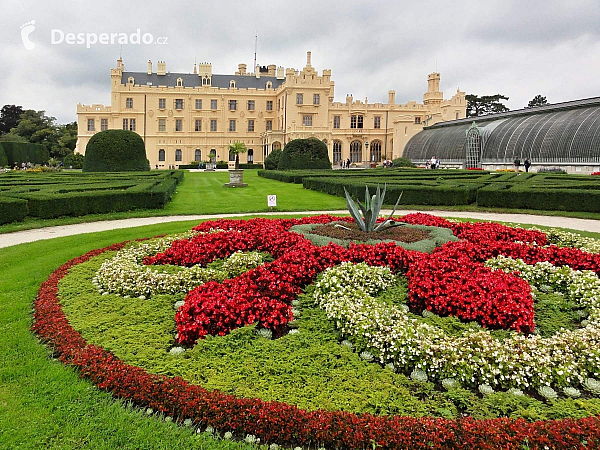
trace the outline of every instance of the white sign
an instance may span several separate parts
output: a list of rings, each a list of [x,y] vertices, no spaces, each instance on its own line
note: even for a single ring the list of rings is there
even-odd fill
[[[277,205],[277,199],[276,195],[268,195],[267,197],[268,203],[268,207],[276,207]]]

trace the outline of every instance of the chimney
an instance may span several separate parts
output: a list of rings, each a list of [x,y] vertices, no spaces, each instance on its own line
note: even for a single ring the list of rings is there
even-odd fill
[[[148,65],[147,74],[150,75],[152,74],[152,63],[150,59],[148,62]]]
[[[258,65],[256,65],[255,71],[255,75],[257,79],[260,78],[260,66]]]
[[[307,61],[306,65],[307,67],[311,67],[311,51],[307,51]]]
[[[346,104],[348,105],[352,104],[353,100],[353,98],[352,94],[347,94],[346,99]]]
[[[162,75],[162,76],[166,75],[166,63],[163,61],[158,61],[157,66],[157,75]]]
[[[239,75],[246,75],[247,65],[243,63],[239,63],[241,64],[238,64],[238,69]]]
[[[196,63],[194,63],[193,74],[197,74],[198,73],[197,71],[197,67]]]
[[[388,103],[391,104],[395,104],[395,91],[393,90],[389,90],[388,95]]]
[[[282,66],[278,66],[276,70],[276,78],[279,79],[284,79],[284,67]]]

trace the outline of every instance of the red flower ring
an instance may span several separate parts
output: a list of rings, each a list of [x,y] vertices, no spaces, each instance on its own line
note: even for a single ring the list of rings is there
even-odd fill
[[[383,448],[490,449],[518,449],[525,443],[532,449],[552,448],[559,449],[600,448],[600,417],[531,422],[504,418],[484,420],[468,418],[453,420],[426,417],[418,418],[320,411],[309,412],[282,403],[240,398],[192,385],[181,379],[149,374],[141,368],[127,365],[105,350],[89,344],[71,327],[61,309],[57,294],[59,281],[71,267],[105,251],[120,249],[123,243],[100,250],[94,250],[61,266],[42,285],[35,303],[33,331],[44,341],[50,343],[62,361],[75,366],[99,387],[145,407],[150,407],[181,420],[189,418],[200,425],[229,430],[240,435],[253,434],[263,441],[289,445],[319,445],[335,448],[365,448],[374,444]],[[169,250],[147,262],[175,262],[179,258],[187,264],[211,260],[236,250],[260,249],[271,252],[277,260],[235,279],[192,291],[178,316],[203,319],[187,338],[192,343],[194,333],[226,331],[227,327],[242,326],[228,316],[216,321],[217,305],[205,311],[198,297],[217,303],[231,314],[243,312],[246,322],[257,318],[276,328],[290,318],[287,306],[303,284],[309,283],[321,270],[344,261],[364,261],[372,265],[390,265],[395,272],[406,270],[415,291],[411,301],[425,301],[426,306],[458,314],[472,314],[472,308],[484,308],[488,315],[479,314],[491,324],[493,313],[502,321],[511,322],[503,316],[514,316],[516,312],[497,307],[488,311],[488,304],[461,308],[451,296],[451,288],[460,289],[461,284],[473,280],[472,288],[463,288],[463,294],[475,291],[503,292],[511,300],[517,285],[514,277],[489,282],[490,273],[481,269],[481,261],[498,254],[525,258],[528,262],[549,261],[598,271],[599,257],[575,249],[541,248],[530,244],[544,244],[544,235],[496,225],[455,224],[429,216],[412,216],[403,219],[411,223],[425,222],[449,228],[468,241],[447,244],[430,255],[407,251],[393,244],[357,245],[347,250],[333,245],[320,248],[313,246],[301,237],[287,231],[292,224],[331,221],[328,217],[286,221],[219,221],[202,224],[198,229],[205,232],[212,227],[229,231],[177,243]],[[517,311],[514,323],[525,329],[527,314]],[[450,277],[447,284],[435,271],[441,270]],[[424,279],[437,280],[424,288],[418,281]],[[260,233],[263,226],[271,227],[268,233]],[[445,296],[446,300],[441,301],[435,296]],[[515,239],[529,244],[515,243]],[[243,288],[241,295],[235,288]]]

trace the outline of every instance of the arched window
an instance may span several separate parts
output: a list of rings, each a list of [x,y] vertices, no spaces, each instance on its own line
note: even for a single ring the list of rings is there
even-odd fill
[[[281,148],[281,142],[277,141],[272,144],[272,150],[280,150]]]
[[[202,80],[202,85],[205,86],[210,86],[211,84],[211,80],[209,76],[207,75],[205,75]]]
[[[229,161],[235,161],[236,159],[236,154],[234,152],[230,151],[229,152]]]
[[[134,84],[134,77],[129,77],[128,79],[128,83],[130,84]]]
[[[177,81],[177,85],[178,87],[182,87],[183,86],[183,82],[182,78],[178,78]]]
[[[159,161],[164,162],[165,160],[165,151],[164,149],[160,149],[158,155],[158,159]]]
[[[266,89],[271,89],[272,87],[272,83],[271,81],[267,81],[266,85]]]
[[[248,149],[247,156],[247,163],[252,164],[253,164],[253,149]]]
[[[211,149],[209,155],[210,160],[213,160],[211,161],[216,162],[216,151],[215,149]]]
[[[370,147],[370,161],[373,162],[377,162],[381,161],[381,141],[377,140],[375,140],[371,142]]]
[[[195,152],[194,160],[199,162],[200,160],[201,162],[201,151],[200,149],[196,149]]]
[[[342,142],[337,140],[333,142],[333,163],[335,164],[340,162],[342,158]]]
[[[175,154],[175,160],[178,161],[182,161],[182,151],[180,149],[176,149]]]
[[[466,168],[480,168],[481,164],[481,154],[482,148],[481,135],[481,131],[474,121],[470,128],[466,132]]]
[[[236,88],[236,84],[234,80],[231,80],[229,84],[229,87],[232,88]]]
[[[357,140],[351,142],[350,147],[350,156],[351,162],[362,162],[362,142]]]

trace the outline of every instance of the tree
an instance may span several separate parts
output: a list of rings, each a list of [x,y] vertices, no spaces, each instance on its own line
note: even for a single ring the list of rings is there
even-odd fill
[[[536,95],[533,99],[528,102],[527,108],[532,108],[545,105],[549,104],[545,96],[540,95]]]
[[[0,111],[0,135],[4,134],[9,133],[12,128],[16,127],[20,119],[23,112],[22,106],[10,105],[4,105]]]
[[[235,170],[239,170],[239,154],[242,153],[246,153],[248,150],[244,143],[237,141],[230,145],[229,146],[229,153],[235,155]]]
[[[56,142],[53,143],[50,152],[51,156],[56,158],[63,159],[64,157],[73,153],[77,142],[77,122],[73,122],[63,125],[59,125],[57,129],[57,137]]]
[[[42,144],[51,152],[53,147],[57,144],[58,140],[57,127],[55,123],[56,119],[51,116],[46,116],[44,110],[37,111],[33,110],[24,110],[18,123],[10,132],[17,134],[27,139],[28,142]]]
[[[505,112],[510,110],[500,100],[507,100],[510,98],[501,94],[489,95],[480,97],[473,94],[466,95],[467,105],[467,117],[474,117],[483,116],[489,114]]]

